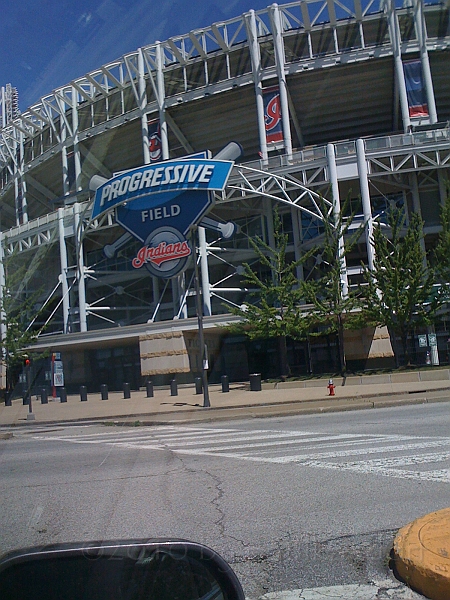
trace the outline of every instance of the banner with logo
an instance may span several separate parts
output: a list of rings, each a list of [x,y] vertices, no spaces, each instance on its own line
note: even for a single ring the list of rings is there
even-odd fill
[[[403,67],[405,79],[407,95],[409,111],[409,115],[411,118],[418,117],[429,117],[425,86],[424,85],[421,61],[418,58],[417,60],[403,61]]]
[[[224,189],[234,163],[231,161],[186,157],[182,159],[166,161],[153,165],[147,165],[121,173],[101,185],[96,191],[92,213],[92,218],[97,217],[105,212],[114,208],[116,212],[116,221],[143,244],[132,262],[132,266],[137,269],[144,267],[153,275],[164,278],[170,278],[179,274],[187,265],[189,257],[192,253],[187,237],[192,226],[198,224],[214,203],[214,196],[212,192]]]
[[[278,86],[273,86],[268,88],[263,89],[264,115],[265,122],[266,138],[267,144],[279,142],[283,142],[283,135],[281,115],[281,106],[279,88]]]
[[[160,123],[159,119],[148,119],[147,123],[148,131],[149,148],[150,158],[151,163],[160,162],[162,159],[162,149],[161,136]]]

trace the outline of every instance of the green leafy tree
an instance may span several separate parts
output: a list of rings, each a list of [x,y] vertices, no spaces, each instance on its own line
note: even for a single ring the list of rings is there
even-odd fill
[[[375,225],[373,235],[373,245],[375,253],[375,265],[372,271],[364,267],[365,286],[361,288],[364,295],[363,315],[366,321],[374,325],[387,326],[395,356],[397,366],[400,366],[400,353],[402,352],[406,365],[410,363],[408,341],[415,327],[430,325],[434,320],[437,312],[444,300],[443,295],[436,291],[435,282],[436,277],[434,269],[427,267],[426,255],[423,243],[423,221],[417,213],[413,213],[407,224],[405,211],[400,208],[393,208],[388,213],[387,228],[381,224]],[[400,338],[400,349],[396,339]]]
[[[2,328],[2,338],[0,342],[0,347],[3,361],[6,368],[7,390],[11,391],[14,387],[17,375],[23,362],[30,354],[29,346],[35,341],[42,329],[35,326],[41,310],[36,308],[41,294],[40,290],[29,291],[28,286],[30,279],[30,275],[26,265],[21,265],[14,254],[3,261],[3,265],[5,276],[5,284],[2,290],[0,302],[0,321]]]
[[[239,307],[231,307],[230,312],[240,317],[240,322],[229,327],[229,332],[245,334],[250,340],[259,339],[276,338],[278,342],[280,362],[281,377],[285,378],[291,374],[287,353],[287,338],[298,340],[306,339],[308,322],[302,307],[303,297],[297,274],[297,268],[310,256],[311,251],[296,261],[289,261],[286,255],[288,237],[282,230],[282,223],[277,211],[274,213],[274,247],[269,246],[260,236],[249,240],[257,259],[262,275],[257,272],[250,264],[244,263],[243,284],[252,290],[249,300]]]
[[[441,286],[441,292],[449,302],[450,298],[450,183],[447,186],[447,195],[444,203],[441,208],[440,217],[441,230],[439,234],[438,241],[431,257],[436,276],[436,280]]]
[[[338,343],[340,369],[343,374],[346,370],[346,365],[344,341],[344,328],[354,328],[360,326],[360,317],[356,310],[360,308],[360,302],[358,294],[354,291],[344,289],[345,260],[355,247],[363,231],[364,224],[352,229],[353,215],[347,216],[349,203],[346,201],[334,219],[324,219],[321,244],[316,247],[316,267],[312,273],[312,277],[302,283],[302,293],[311,306],[309,310],[309,320],[311,329],[316,331],[316,335],[337,335]],[[322,202],[322,213],[326,214],[326,205]]]

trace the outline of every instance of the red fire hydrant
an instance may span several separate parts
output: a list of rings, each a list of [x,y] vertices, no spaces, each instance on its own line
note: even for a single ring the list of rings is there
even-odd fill
[[[327,388],[329,391],[329,396],[335,396],[335,387],[337,387],[333,384],[333,380],[331,379],[330,378]]]

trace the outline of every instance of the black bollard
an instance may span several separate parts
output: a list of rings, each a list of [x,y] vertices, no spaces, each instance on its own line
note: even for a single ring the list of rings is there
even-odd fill
[[[63,403],[67,402],[67,392],[65,388],[63,387],[62,386],[59,390],[60,398],[60,402]]]
[[[83,385],[84,386],[80,386],[80,400],[82,401],[86,401],[88,400],[87,395],[87,387]]]
[[[171,380],[170,385],[170,395],[173,396],[177,396],[178,394],[177,382],[175,378]]]
[[[146,392],[147,398],[149,398],[154,397],[154,389],[153,382],[151,381],[147,381],[146,386]]]
[[[101,384],[100,389],[101,396],[101,400],[108,400],[108,386],[105,384]]]
[[[48,404],[48,392],[47,388],[42,388],[41,393],[41,404]]]
[[[195,380],[195,388],[196,394],[202,394],[203,389],[202,388],[202,381],[201,377],[196,377]]]
[[[222,375],[221,378],[222,389],[222,393],[226,393],[229,392],[229,379],[227,375]]]
[[[259,373],[254,373],[256,374],[251,374],[249,375],[250,387],[250,391],[261,391],[261,374]]]
[[[12,393],[10,393],[6,391],[5,400],[5,406],[12,406]]]
[[[131,397],[130,384],[128,383],[123,383],[123,389],[124,399],[130,399]]]

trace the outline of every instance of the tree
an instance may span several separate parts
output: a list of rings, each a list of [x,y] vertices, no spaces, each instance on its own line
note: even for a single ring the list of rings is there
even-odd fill
[[[229,332],[245,334],[249,339],[277,338],[279,347],[281,378],[289,377],[291,370],[288,362],[287,349],[287,338],[298,340],[305,339],[307,334],[308,321],[303,311],[302,302],[302,291],[296,273],[298,267],[310,256],[311,252],[307,253],[296,261],[289,261],[286,256],[288,237],[282,230],[282,223],[277,211],[274,212],[274,247],[269,246],[260,236],[249,240],[261,269],[261,275],[248,263],[244,263],[243,284],[252,290],[250,296],[256,302],[246,302],[239,307],[231,307],[230,312],[241,317],[240,322],[229,327]]]
[[[400,366],[400,354],[397,342],[399,336],[405,363],[409,365],[410,359],[408,347],[408,340],[415,326],[423,326],[431,324],[444,299],[441,293],[436,293],[435,282],[435,272],[433,268],[427,267],[426,256],[423,243],[423,221],[417,213],[412,214],[407,225],[405,211],[401,208],[392,208],[388,213],[387,228],[380,223],[375,225],[372,242],[375,253],[375,265],[372,271],[364,267],[365,284],[361,287],[364,297],[363,317],[372,325],[387,326],[397,365]]]
[[[1,292],[0,305],[0,321],[2,332],[2,337],[0,341],[0,346],[3,359],[6,368],[7,390],[11,392],[15,384],[15,373],[30,353],[29,347],[37,338],[42,329],[33,326],[40,314],[41,308],[36,309],[42,290],[29,291],[30,274],[27,266],[18,264],[17,257],[13,255],[3,260],[5,283]]]
[[[436,246],[431,256],[436,276],[436,280],[441,286],[441,293],[447,297],[447,302],[450,297],[450,210],[450,184],[447,185],[447,195],[444,203],[441,207],[440,218],[441,229]]]
[[[339,357],[341,373],[346,372],[346,364],[344,342],[344,329],[359,326],[359,315],[354,312],[360,305],[358,294],[353,291],[345,289],[343,282],[346,275],[345,259],[357,244],[364,227],[363,223],[352,232],[350,230],[353,220],[353,215],[346,217],[348,210],[348,201],[346,201],[334,220],[324,219],[322,243],[315,250],[317,267],[312,273],[315,277],[302,282],[303,295],[312,306],[309,312],[310,327],[318,330],[317,335],[337,334],[338,339]],[[325,206],[322,201],[322,213],[326,214]]]

